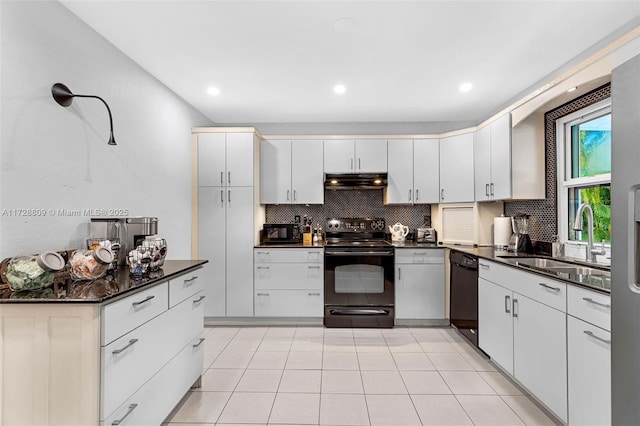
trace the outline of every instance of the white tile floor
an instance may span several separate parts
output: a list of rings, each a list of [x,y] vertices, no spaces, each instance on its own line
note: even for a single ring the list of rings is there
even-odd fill
[[[192,391],[169,421],[170,426],[203,424],[218,425],[392,425],[553,425],[554,421],[548,417],[526,395],[462,338],[455,330],[448,328],[340,329],[326,329],[322,327],[214,327],[205,329],[205,360],[201,388]]]

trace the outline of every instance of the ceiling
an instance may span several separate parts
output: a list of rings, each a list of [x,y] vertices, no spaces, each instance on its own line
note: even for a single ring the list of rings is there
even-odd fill
[[[640,1],[481,1],[303,1],[220,1],[210,0],[188,1],[100,1],[61,0],[62,4],[159,80],[216,123],[235,124],[284,123],[451,122],[479,122],[535,88],[548,78],[602,46],[602,39],[610,40],[637,24],[640,13]],[[474,86],[469,92],[460,92],[459,85],[468,81]],[[346,86],[345,94],[338,95],[332,90],[337,83]],[[216,86],[221,93],[213,97],[206,92],[208,87]]]

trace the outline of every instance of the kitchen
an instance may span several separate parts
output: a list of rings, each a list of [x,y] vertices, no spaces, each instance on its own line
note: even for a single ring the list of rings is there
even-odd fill
[[[27,208],[67,209],[100,208],[128,210],[131,216],[159,216],[162,235],[168,242],[171,259],[190,259],[192,252],[192,128],[217,126],[214,122],[167,88],[119,51],[108,41],[88,27],[58,2],[26,3],[2,2],[2,109],[2,209]],[[2,219],[2,258],[54,248],[78,247],[89,232],[89,217],[60,216],[43,218],[27,217]],[[442,124],[436,118],[432,124],[385,127],[381,124],[362,126],[344,124],[331,127],[311,123],[304,133],[301,125],[281,126],[271,125],[257,126],[263,135],[332,134],[350,134],[439,135],[453,129],[473,128],[476,123]],[[68,111],[52,102],[50,90],[54,82],[63,82],[75,91],[103,96],[113,111],[116,147],[107,146],[105,106],[91,100],[76,100]],[[625,44],[613,52],[607,61],[617,65],[637,53],[636,41]],[[548,89],[552,99],[568,88],[568,82]],[[248,69],[262,68],[244,58],[236,58]],[[432,211],[420,206],[419,220]],[[539,98],[521,109],[538,107]],[[522,209],[519,205],[512,211],[504,211],[509,216]],[[542,209],[556,207],[541,201]],[[388,226],[399,221],[389,218]],[[548,229],[540,227],[544,237]],[[603,66],[601,61],[594,68]]]

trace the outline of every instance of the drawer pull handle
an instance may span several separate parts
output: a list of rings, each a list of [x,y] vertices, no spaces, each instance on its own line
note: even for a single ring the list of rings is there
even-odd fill
[[[308,265],[308,268],[311,269],[320,269],[320,266],[318,265]]]
[[[583,300],[589,303],[590,303],[604,307],[609,308],[612,306],[609,304],[599,302],[592,299],[588,297],[584,297]]]
[[[132,305],[134,306],[138,306],[147,302],[156,297],[153,295],[151,295],[142,300],[137,302],[133,302]]]
[[[319,292],[313,293],[309,292],[308,295],[311,296],[320,296],[320,293]]]
[[[185,286],[189,286],[193,284],[198,277],[196,276],[193,277],[189,279],[185,279],[184,282]]]
[[[505,313],[511,313],[510,306],[510,299],[511,299],[509,295],[505,295]]]
[[[112,351],[112,354],[119,354],[127,349],[133,345],[137,342],[138,342],[138,339],[133,339],[129,340],[128,344],[121,348],[122,349],[117,349]]]
[[[268,296],[271,294],[267,293],[256,293],[257,296]]]
[[[557,287],[550,286],[545,283],[539,283],[539,285],[550,290],[556,291],[559,292],[560,290],[560,288],[555,288]]]
[[[199,303],[207,297],[204,295],[202,295],[197,299],[192,302],[195,304]]]
[[[594,333],[589,330],[584,330],[583,332],[587,335],[595,339],[607,344],[610,344],[611,342],[610,340],[604,339],[595,335]]]
[[[422,257],[426,256],[426,252],[413,252],[413,255],[416,256],[424,256]]]
[[[256,253],[258,254],[267,255],[271,252],[263,251],[257,251]]]
[[[128,409],[124,416],[119,419],[112,422],[112,425],[115,426],[120,425],[125,419],[128,416],[132,413],[135,408],[137,408],[138,404],[132,404],[130,405],[129,405]]]
[[[270,269],[270,267],[268,266],[257,266],[257,269]]]
[[[518,301],[517,299],[513,299],[512,304],[512,317],[517,318],[518,318],[518,313],[516,309],[519,306]]]
[[[488,270],[490,269],[490,265],[481,263],[479,263],[480,264],[478,265],[484,269]]]
[[[198,348],[205,340],[205,338],[200,338],[198,342],[198,343],[192,345],[193,348]]]

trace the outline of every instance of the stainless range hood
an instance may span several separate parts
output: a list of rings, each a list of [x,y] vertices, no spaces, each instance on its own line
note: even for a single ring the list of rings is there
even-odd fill
[[[325,174],[325,189],[333,190],[366,189],[375,189],[382,190],[387,184],[387,173],[362,173],[360,174]]]

